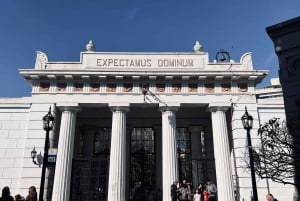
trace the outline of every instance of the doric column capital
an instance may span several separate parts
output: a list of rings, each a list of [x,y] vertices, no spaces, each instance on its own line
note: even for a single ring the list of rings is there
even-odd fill
[[[64,111],[70,111],[76,113],[81,110],[81,109],[78,103],[57,103],[56,106],[57,107],[63,112]]]
[[[175,113],[179,109],[180,105],[180,103],[170,103],[167,105],[163,104],[159,104],[159,108],[161,112],[171,111]]]
[[[129,110],[129,105],[130,107],[129,103],[110,103],[109,106],[110,110],[113,112],[119,111],[128,112]]]
[[[231,104],[230,103],[218,102],[220,103],[215,102],[217,103],[210,103],[208,107],[208,110],[211,112],[221,111],[226,112],[231,106]]]

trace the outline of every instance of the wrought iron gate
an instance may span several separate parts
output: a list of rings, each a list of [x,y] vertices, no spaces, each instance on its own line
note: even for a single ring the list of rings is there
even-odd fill
[[[73,161],[72,179],[71,194],[71,201],[102,201],[106,200],[107,190],[108,168],[108,162],[109,162],[107,158],[75,158]]]

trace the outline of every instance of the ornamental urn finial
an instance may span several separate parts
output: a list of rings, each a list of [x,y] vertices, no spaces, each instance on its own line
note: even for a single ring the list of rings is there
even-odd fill
[[[90,40],[88,44],[86,46],[87,51],[92,52],[96,51],[95,50],[95,45],[94,45],[92,40]]]
[[[202,45],[198,42],[200,41],[196,41],[194,46],[194,50],[197,54],[198,53],[202,52]]]

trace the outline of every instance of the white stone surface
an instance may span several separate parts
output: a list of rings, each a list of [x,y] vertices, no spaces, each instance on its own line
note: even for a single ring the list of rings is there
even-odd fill
[[[110,162],[110,170],[114,170],[109,172],[108,191],[108,200],[115,201],[125,201],[126,199],[125,189],[126,185],[126,169],[125,171],[126,163],[126,113],[129,108],[120,106],[111,106],[112,113],[112,128],[111,139]]]
[[[162,177],[163,184],[162,188],[163,200],[169,200],[171,199],[170,188],[171,184],[175,181],[179,181],[178,162],[177,152],[176,129],[176,118],[175,113],[178,109],[178,107],[171,107],[162,106],[160,109],[162,113],[162,171],[163,179]]]
[[[218,198],[227,201],[234,201],[233,187],[232,174],[232,169],[230,160],[230,156],[228,136],[227,126],[225,113],[229,107],[221,106],[225,104],[220,104],[220,106],[215,106],[215,104],[212,104],[208,107],[211,111],[212,124],[213,134],[214,150],[216,170],[216,175],[218,183]]]
[[[71,176],[72,164],[73,154],[74,140],[76,121],[76,112],[78,112],[78,108],[72,107],[61,107],[62,113],[61,121],[60,136],[58,147],[56,163],[52,199],[56,201],[62,201],[69,200],[70,194],[70,186]]]

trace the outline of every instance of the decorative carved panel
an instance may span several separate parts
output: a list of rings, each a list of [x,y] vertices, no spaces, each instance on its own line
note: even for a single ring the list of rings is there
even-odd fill
[[[229,83],[224,83],[222,84],[221,85],[221,91],[224,92],[231,92],[231,84]]]
[[[106,91],[107,92],[116,92],[116,84],[110,83],[111,84],[107,84]]]
[[[173,83],[175,84],[172,84],[172,92],[176,92],[175,93],[181,92],[181,84],[177,83]]]
[[[57,83],[57,88],[55,89],[59,92],[65,92],[66,90],[67,84],[65,83]]]
[[[50,87],[50,83],[40,83],[39,91],[41,92],[45,92],[49,91]]]
[[[191,92],[197,92],[198,90],[198,84],[196,83],[190,83],[188,86],[188,91]]]
[[[83,90],[83,83],[74,83],[73,87],[73,91],[76,92],[82,92]]]
[[[214,91],[215,86],[214,85],[213,83],[208,83],[206,84],[205,85],[205,92],[209,93],[213,93]]]
[[[156,84],[156,92],[164,92],[165,90],[165,84]]]
[[[239,82],[238,87],[239,92],[247,92],[248,90],[248,88],[247,83],[240,83]]]
[[[123,88],[123,92],[132,92],[133,88],[133,84],[131,83],[124,83]]]
[[[90,86],[90,91],[93,92],[98,92],[100,89],[100,84],[98,83],[91,83]]]

